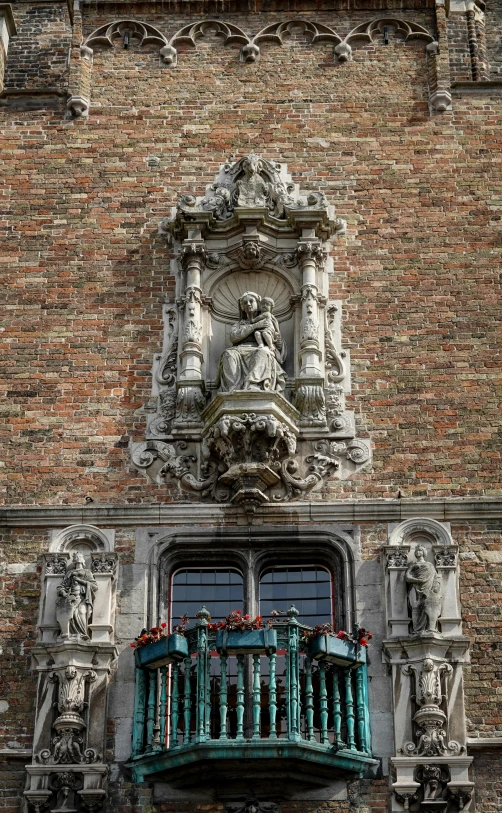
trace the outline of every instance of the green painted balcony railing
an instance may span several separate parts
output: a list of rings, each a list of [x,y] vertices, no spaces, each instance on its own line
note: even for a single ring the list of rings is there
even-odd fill
[[[186,631],[186,640],[171,636],[149,653],[136,650],[136,679],[132,759],[130,764],[135,782],[156,774],[167,774],[172,770],[202,761],[254,759],[307,761],[311,771],[316,764],[325,770],[362,774],[372,764],[369,720],[366,649],[329,636],[321,636],[307,643],[301,632],[311,629],[296,622],[296,609],[291,608],[286,622],[275,623],[270,630],[223,634],[208,630],[204,614],[196,626]]]

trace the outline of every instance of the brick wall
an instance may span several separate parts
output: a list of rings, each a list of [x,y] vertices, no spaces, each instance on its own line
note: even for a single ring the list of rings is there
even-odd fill
[[[347,239],[335,245],[331,296],[344,301],[343,339],[352,356],[353,392],[348,405],[356,411],[359,435],[370,434],[374,444],[374,469],[349,482],[332,481],[314,499],[361,497],[500,497],[500,352],[498,292],[501,253],[500,230],[501,98],[498,94],[454,98],[453,113],[429,115],[423,43],[399,43],[391,32],[389,45],[356,45],[352,63],[334,64],[331,43],[311,46],[298,28],[284,45],[264,44],[259,63],[240,64],[237,50],[209,36],[180,50],[177,68],[162,66],[156,47],[95,49],[90,118],[72,122],[64,117],[64,97],[32,111],[28,102],[0,107],[0,130],[3,143],[2,256],[7,295],[2,311],[0,439],[6,452],[0,485],[3,501],[16,504],[85,504],[86,496],[103,503],[186,501],[174,482],[155,488],[130,468],[128,442],[142,437],[144,421],[140,410],[150,396],[152,358],[162,341],[161,305],[174,291],[169,249],[156,230],[182,191],[202,192],[222,162],[253,149],[287,163],[295,181],[323,191],[348,223]],[[479,523],[452,528],[454,538],[462,544],[462,589],[465,632],[472,638],[472,665],[466,675],[467,714],[472,733],[494,736],[501,731],[500,692],[502,685],[500,524]],[[0,716],[1,742],[30,747],[36,679],[29,672],[29,645],[35,638],[41,554],[49,547],[46,529],[9,533],[1,550],[2,677],[10,706]],[[5,85],[18,88],[66,88],[71,29],[64,3],[14,5],[19,37],[11,39]],[[158,4],[115,6],[91,3],[84,6],[84,34],[125,14],[152,23],[169,37],[185,23],[200,19],[207,6],[173,4],[169,12]],[[502,806],[497,767],[501,752],[476,755],[477,811],[493,813]],[[369,809],[374,813],[389,804],[386,780],[365,785],[346,802],[328,804],[331,810]],[[458,79],[471,79],[464,18],[457,14],[450,22],[452,75]],[[301,11],[302,16],[333,26],[340,34],[384,12]],[[149,789],[133,788],[121,779],[113,787],[114,808],[149,810]],[[252,34],[285,14],[242,12],[211,9]],[[17,811],[24,774],[8,764],[2,806]],[[498,5],[493,4],[487,18],[487,45],[493,75],[499,63]],[[364,555],[375,559],[385,538],[386,524],[366,529]],[[435,31],[431,9],[410,8],[398,14]],[[123,563],[132,559],[134,531],[118,534],[117,547]]]

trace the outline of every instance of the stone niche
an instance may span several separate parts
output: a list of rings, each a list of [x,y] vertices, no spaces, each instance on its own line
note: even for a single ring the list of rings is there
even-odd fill
[[[463,684],[463,665],[469,663],[469,639],[463,635],[458,580],[458,548],[451,536],[448,525],[425,517],[405,521],[390,529],[384,557],[388,635],[383,645],[385,657],[392,675],[395,749],[397,754],[391,760],[394,777],[392,811],[408,810],[412,813],[451,813],[469,808],[473,791],[470,770],[472,759],[466,752],[466,725]]]
[[[105,763],[107,690],[112,669],[116,663],[117,651],[114,641],[115,600],[117,569],[117,556],[114,550],[114,531],[87,525],[76,525],[53,533],[49,553],[44,553],[37,643],[32,647],[33,667],[38,674],[38,680],[32,762],[26,766],[27,784],[24,794],[28,811],[63,811],[70,813],[98,813],[105,803],[107,768]]]
[[[258,504],[292,499],[320,487],[326,477],[348,478],[370,461],[370,441],[355,438],[354,414],[345,408],[345,395],[350,392],[350,358],[341,345],[341,305],[328,299],[332,263],[329,253],[333,239],[344,234],[345,222],[336,218],[321,191],[301,191],[288,175],[286,166],[252,154],[223,167],[202,198],[184,193],[169,218],[161,222],[161,231],[175,248],[176,299],[164,305],[164,346],[154,360],[152,398],[146,406],[147,428],[145,439],[132,443],[132,463],[156,484],[168,476],[177,478],[181,489],[223,502],[238,503],[251,512]]]

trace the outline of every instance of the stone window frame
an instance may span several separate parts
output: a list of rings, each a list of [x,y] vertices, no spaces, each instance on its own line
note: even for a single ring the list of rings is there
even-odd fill
[[[242,573],[244,582],[244,606],[252,618],[259,614],[259,576],[272,566],[292,564],[319,565],[327,568],[333,576],[335,623],[338,628],[350,630],[355,622],[355,590],[353,546],[355,541],[353,533],[338,529],[324,530],[290,526],[282,529],[247,528],[201,529],[190,532],[183,530],[160,536],[150,558],[148,594],[149,623],[156,624],[167,620],[170,597],[170,582],[172,574],[183,567],[201,567],[201,556],[204,566],[212,567],[233,566]]]

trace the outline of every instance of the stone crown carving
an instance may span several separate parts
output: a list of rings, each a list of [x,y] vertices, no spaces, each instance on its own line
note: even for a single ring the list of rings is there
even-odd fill
[[[248,510],[270,501],[279,501],[307,494],[331,475],[345,479],[370,460],[369,442],[355,438],[354,419],[344,404],[350,389],[350,361],[341,344],[341,309],[339,303],[329,301],[330,239],[343,235],[346,223],[337,217],[322,191],[304,191],[291,179],[286,166],[253,153],[222,166],[203,196],[185,193],[159,229],[168,237],[175,254],[178,273],[175,301],[164,305],[164,347],[154,360],[152,399],[147,408],[147,438],[132,445],[132,463],[158,485],[173,476],[183,491],[243,505]]]

